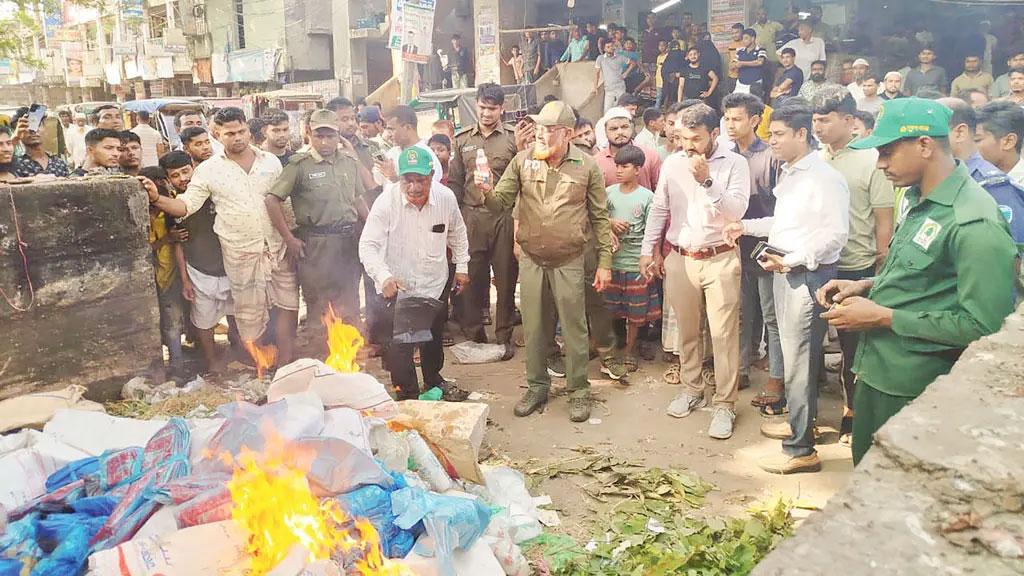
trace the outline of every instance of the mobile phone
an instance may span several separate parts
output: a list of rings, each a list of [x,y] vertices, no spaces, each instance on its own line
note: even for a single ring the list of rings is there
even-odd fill
[[[781,257],[787,256],[788,252],[772,246],[763,241],[756,243],[751,255],[754,260],[763,260],[767,254],[770,254]]]
[[[28,115],[28,130],[34,132],[38,131],[47,110],[46,106],[42,104],[31,104]]]

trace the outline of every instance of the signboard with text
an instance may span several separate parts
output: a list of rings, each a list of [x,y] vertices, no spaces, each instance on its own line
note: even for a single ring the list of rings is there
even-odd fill
[[[396,0],[392,13],[391,34],[389,38],[389,49],[394,50],[400,50],[404,61],[420,63],[425,63],[429,61],[432,50],[432,35],[434,27],[435,0]]]

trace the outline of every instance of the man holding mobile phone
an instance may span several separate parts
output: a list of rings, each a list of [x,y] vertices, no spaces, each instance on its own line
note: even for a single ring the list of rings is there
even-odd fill
[[[773,249],[765,250],[758,261],[762,268],[775,273],[773,290],[781,340],[786,401],[789,411],[788,422],[764,422],[761,434],[783,440],[783,453],[764,458],[757,464],[765,471],[780,474],[820,471],[821,464],[814,447],[814,424],[817,408],[818,383],[826,325],[819,315],[825,310],[814,301],[814,292],[836,277],[836,266],[848,236],[849,193],[846,180],[813,149],[812,111],[804,102],[792,102],[774,110],[771,118],[769,143],[776,158],[784,162],[781,175],[774,191],[777,200],[774,216],[744,220],[727,225],[723,233],[725,241],[734,246],[743,235],[766,237]]]
[[[44,175],[60,178],[69,177],[70,170],[66,162],[58,156],[48,154],[44,148],[44,141],[46,129],[43,120],[45,113],[45,107],[38,105],[32,105],[37,109],[23,108],[18,110],[13,119],[17,132],[17,137],[24,148],[24,154],[15,158],[13,166],[13,173],[20,178],[29,178]]]

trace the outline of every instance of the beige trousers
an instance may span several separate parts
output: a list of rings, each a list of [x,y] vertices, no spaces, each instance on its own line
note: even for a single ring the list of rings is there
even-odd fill
[[[701,328],[702,312],[706,312],[713,348],[716,388],[712,404],[733,408],[738,398],[739,356],[739,315],[741,296],[741,272],[739,254],[735,251],[729,251],[707,259],[698,260],[673,252],[665,259],[665,296],[676,318],[679,345],[680,379],[684,390],[695,396],[702,396],[705,388],[701,378],[701,366],[706,350]]]

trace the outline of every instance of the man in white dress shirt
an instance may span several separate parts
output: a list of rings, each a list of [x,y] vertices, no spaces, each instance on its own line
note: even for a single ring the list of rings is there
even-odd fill
[[[776,157],[785,163],[774,191],[777,200],[774,217],[745,220],[728,225],[724,233],[725,240],[733,244],[743,235],[766,237],[771,250],[758,260],[762,267],[775,273],[774,293],[783,353],[786,402],[789,408],[789,435],[783,439],[783,453],[763,458],[758,465],[765,471],[781,474],[820,471],[821,464],[814,447],[814,426],[826,323],[820,316],[825,311],[814,299],[815,291],[836,277],[838,262],[848,236],[849,191],[846,180],[820,156],[813,145],[811,108],[804,102],[792,102],[774,110],[771,118],[769,143]]]
[[[445,381],[440,372],[445,361],[441,342],[446,317],[444,307],[450,288],[459,294],[468,283],[469,246],[466,229],[454,192],[434,180],[434,171],[428,149],[412,145],[401,152],[398,159],[399,183],[387,186],[370,210],[359,244],[359,257],[380,294],[392,303],[387,307],[393,316],[397,306],[396,299],[416,296],[438,300],[437,314],[430,328],[431,341],[420,344],[424,388],[440,387],[446,401],[464,401],[469,394]],[[385,358],[394,385],[399,391],[399,399],[414,399],[421,393],[413,359],[416,344],[395,342],[389,345]],[[452,252],[452,262],[455,268],[453,287],[448,285],[449,267],[446,252],[449,247]]]
[[[701,366],[703,357],[702,308],[706,310],[714,350],[715,384],[714,409],[708,433],[712,438],[727,439],[732,435],[739,381],[739,314],[741,298],[741,263],[737,249],[723,240],[723,229],[742,218],[748,206],[750,191],[748,163],[744,158],[716,142],[719,132],[718,112],[705,104],[696,104],[681,111],[676,121],[684,154],[675,154],[666,159],[648,217],[641,251],[640,270],[648,278],[665,277],[665,296],[677,319],[681,391],[667,408],[670,416],[682,418],[705,405]],[[669,228],[666,237],[673,250],[665,259],[663,272],[654,264],[653,253],[659,249],[666,222]]]
[[[174,217],[190,216],[202,208],[208,198],[217,210],[213,228],[221,243],[225,271],[231,286],[236,320],[241,339],[248,344],[260,339],[268,327],[271,307],[276,308],[274,334],[278,350],[277,359],[279,366],[291,362],[299,307],[298,286],[294,264],[287,259],[283,239],[273,226],[265,206],[265,197],[283,170],[278,157],[251,146],[251,137],[244,113],[240,108],[228,107],[217,111],[214,123],[224,149],[197,166],[185,193],[173,198],[157,195],[154,187],[149,190],[151,204]],[[294,214],[288,224],[294,226]]]
[[[440,182],[443,175],[443,169],[442,164],[425,139],[421,139],[418,132],[418,117],[414,109],[408,106],[400,105],[388,111],[385,115],[387,127],[392,130],[395,145],[386,152],[384,162],[377,162],[375,168],[375,177],[383,176],[384,180],[394,183],[399,181],[399,176],[397,168],[400,153],[409,147],[416,145],[426,151],[432,163],[434,181]],[[382,185],[387,182],[379,181]]]

